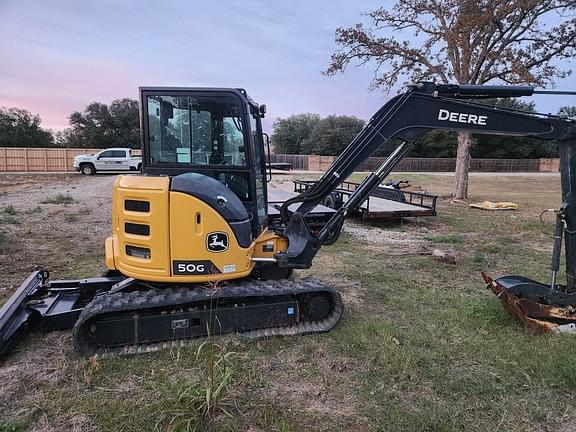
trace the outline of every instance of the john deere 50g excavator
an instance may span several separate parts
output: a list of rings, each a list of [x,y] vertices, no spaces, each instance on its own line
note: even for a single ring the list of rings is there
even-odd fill
[[[343,303],[337,291],[323,281],[290,279],[291,270],[309,268],[320,247],[337,241],[345,219],[393,169],[419,137],[431,129],[462,130],[484,133],[528,136],[560,142],[564,205],[559,212],[559,226],[566,239],[568,286],[559,287],[554,276],[551,287],[517,276],[488,281],[518,299],[522,297],[539,305],[576,306],[576,267],[576,207],[572,190],[576,190],[576,124],[561,118],[492,107],[473,101],[482,98],[528,96],[537,92],[531,87],[439,85],[420,82],[389,101],[377,112],[311,190],[288,200],[278,209],[267,206],[267,181],[270,177],[265,160],[266,137],[260,124],[266,107],[256,103],[241,89],[191,88],[140,88],[143,174],[118,176],[113,191],[112,232],[105,245],[107,273],[100,277],[77,280],[49,281],[47,270],[33,272],[0,310],[0,355],[8,352],[26,328],[39,327],[45,330],[73,328],[75,350],[83,355],[122,354],[148,351],[209,334],[238,333],[251,337],[323,332],[334,328],[343,313]],[[375,172],[369,175],[343,205],[316,229],[308,225],[315,208],[372,153],[388,140],[398,141],[398,146]],[[560,247],[555,247],[555,276]]]

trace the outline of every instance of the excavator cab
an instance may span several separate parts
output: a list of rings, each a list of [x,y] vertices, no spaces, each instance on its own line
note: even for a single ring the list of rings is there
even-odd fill
[[[243,89],[153,88],[140,88],[143,159],[143,175],[119,176],[114,186],[113,201],[113,231],[106,243],[106,257],[108,268],[135,279],[157,282],[198,283],[214,280],[238,279],[250,275],[260,259],[270,258],[279,249],[278,236],[267,233],[267,191],[264,146],[261,122],[265,109],[254,102]]]
[[[193,88],[174,88],[142,87],[140,92],[143,157],[143,174],[176,176],[185,173],[197,173],[216,179],[232,191],[242,202],[250,217],[254,236],[258,236],[266,223],[266,167],[261,120],[265,112],[265,105],[260,106],[250,98],[244,89]]]

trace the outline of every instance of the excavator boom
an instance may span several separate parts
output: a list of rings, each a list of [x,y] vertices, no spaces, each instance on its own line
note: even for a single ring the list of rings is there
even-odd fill
[[[298,268],[309,268],[316,252],[322,244],[330,244],[337,240],[346,216],[368,196],[409,152],[413,143],[430,130],[470,131],[475,133],[533,137],[544,140],[557,140],[560,145],[563,190],[566,198],[573,182],[571,160],[576,144],[576,123],[554,116],[495,107],[479,103],[475,99],[528,96],[534,93],[533,87],[492,86],[437,85],[433,83],[422,83],[414,85],[406,92],[391,99],[377,112],[311,189],[283,203],[281,214],[288,226],[287,230],[290,246],[286,252],[278,254],[277,258],[284,266]],[[306,225],[304,216],[318,204],[380,147],[391,140],[399,141],[399,145],[376,171],[369,175],[317,235],[312,235]],[[300,203],[297,211],[290,215],[288,209],[296,203]],[[569,208],[574,209],[576,205],[570,203]]]

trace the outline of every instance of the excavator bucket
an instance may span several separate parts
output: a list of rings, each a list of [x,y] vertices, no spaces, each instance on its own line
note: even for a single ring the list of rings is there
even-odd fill
[[[550,288],[521,276],[511,276],[494,279],[482,272],[482,276],[488,287],[501,301],[505,309],[521,323],[526,327],[537,332],[553,331],[563,333],[576,333],[576,308],[570,304],[565,304],[572,300],[572,295],[560,292],[555,296],[542,297],[537,295],[542,293],[541,287]],[[550,304],[551,300],[560,303],[561,305]],[[519,282],[511,285],[510,280]]]
[[[553,323],[543,320],[536,319],[530,316],[525,307],[524,299],[521,299],[513,293],[509,291],[500,283],[482,272],[482,275],[489,289],[498,297],[507,311],[526,327],[538,332],[542,332],[551,330],[557,326]],[[529,303],[536,304],[534,302]]]
[[[523,276],[514,275],[500,277],[494,280],[483,272],[482,275],[489,289],[496,294],[503,304],[506,310],[526,327],[538,332],[550,331],[576,334],[576,195],[571,192],[576,189],[576,142],[573,137],[566,136],[566,139],[559,142],[562,195],[562,203],[559,209],[555,210],[551,209],[545,211],[553,211],[556,216],[556,222],[554,230],[551,266],[551,276],[549,285],[538,282]],[[561,252],[563,242],[565,247],[566,264],[566,285],[559,285],[558,280]]]

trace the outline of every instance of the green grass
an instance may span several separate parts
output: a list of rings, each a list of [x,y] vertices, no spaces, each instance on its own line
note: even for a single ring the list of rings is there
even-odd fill
[[[23,432],[28,429],[27,428],[26,424],[22,422],[18,421],[12,422],[13,421],[5,422],[1,422],[0,420],[0,432]]]
[[[173,396],[165,401],[171,408],[167,409],[163,408],[158,414],[156,425],[157,429],[164,429],[163,425],[168,425],[171,429],[194,432],[205,429],[216,422],[217,418],[221,415],[232,417],[232,413],[235,408],[230,397],[230,390],[234,383],[235,369],[235,353],[227,350],[224,344],[217,344],[210,338],[208,341],[201,343],[196,354],[196,360],[203,365],[193,381],[186,381],[172,384],[169,393]]]
[[[393,254],[404,251],[406,244],[368,243],[346,234],[333,246],[323,247],[308,275],[325,278],[343,292],[346,308],[344,318],[334,330],[325,334],[246,341],[234,336],[213,339],[212,357],[200,339],[184,347],[139,356],[85,360],[74,353],[69,338],[57,347],[63,354],[42,356],[37,364],[26,362],[25,367],[38,373],[24,376],[22,386],[30,390],[25,397],[14,397],[0,416],[0,427],[15,427],[16,431],[40,428],[39,418],[52,420],[55,430],[72,430],[71,422],[81,416],[87,423],[86,428],[101,431],[172,431],[195,430],[226,431],[473,431],[539,431],[564,430],[573,423],[576,406],[576,337],[528,332],[504,311],[498,299],[487,291],[479,271],[487,271],[490,275],[521,274],[544,282],[548,281],[551,240],[547,229],[541,229],[538,220],[539,209],[555,206],[557,195],[534,192],[535,185],[525,196],[519,196],[520,211],[505,213],[478,212],[461,205],[441,202],[437,218],[411,221],[399,226],[361,224],[361,228],[403,232],[401,236],[425,241],[414,247],[431,249],[444,243],[461,254],[457,264],[440,262],[431,256]],[[102,250],[76,250],[65,228],[54,233],[49,247],[72,251],[54,273],[54,278],[79,278],[102,273]],[[42,334],[25,338],[18,361],[47,347]],[[488,198],[500,191],[515,188],[497,185],[480,192]],[[447,184],[451,179],[433,178],[432,183]],[[8,368],[20,364],[8,358]],[[20,232],[24,227],[9,227]]]
[[[5,207],[4,207],[2,211],[4,214],[12,216],[16,216],[18,212],[17,211],[14,207],[13,205],[9,205]]]
[[[5,214],[0,217],[0,223],[6,224],[17,225],[21,223],[19,219],[15,216],[10,214]]]
[[[78,222],[79,218],[78,214],[70,213],[69,213],[65,215],[65,221],[71,223],[73,223]]]
[[[425,239],[434,243],[457,244],[461,244],[463,241],[461,235],[457,234],[446,234],[444,235],[425,236]]]
[[[1,210],[0,217],[0,223],[16,225],[21,223],[20,222],[18,218],[17,219],[18,212],[14,207],[13,205],[9,205],[5,207]]]
[[[377,424],[395,425],[389,430],[485,430],[501,421],[503,430],[530,430],[529,426],[542,421],[547,412],[554,411],[556,402],[565,407],[573,403],[571,394],[576,391],[576,381],[573,376],[576,360],[571,354],[576,347],[574,338],[549,335],[537,336],[521,328],[503,309],[496,298],[483,291],[480,278],[470,279],[469,268],[454,271],[453,266],[444,268],[429,258],[404,260],[402,270],[398,270],[398,264],[366,274],[361,270],[366,263],[365,254],[349,267],[348,276],[370,286],[369,304],[382,312],[369,314],[358,309],[350,311],[346,322],[347,330],[333,333],[335,351],[358,361],[362,386],[360,392],[365,404],[365,413]],[[526,414],[524,406],[528,403],[535,404],[535,411]],[[507,408],[507,418],[501,418],[501,407],[504,403]],[[558,401],[547,400],[561,388]],[[415,273],[417,267],[422,272],[431,272],[426,275]],[[382,262],[377,255],[373,261]]]
[[[65,205],[70,204],[75,202],[74,198],[71,195],[67,194],[58,194],[56,196],[40,202],[43,204],[56,204],[61,205],[61,204]]]

